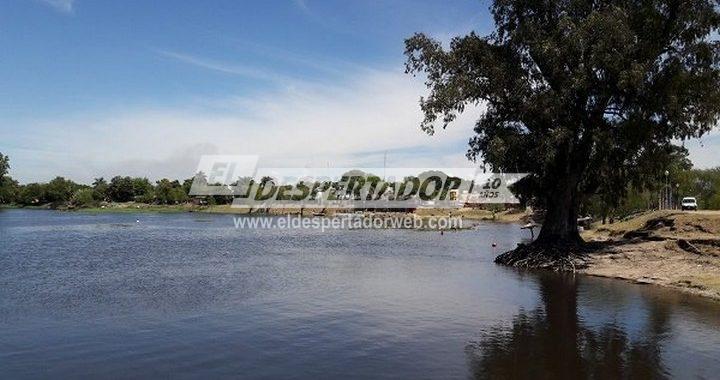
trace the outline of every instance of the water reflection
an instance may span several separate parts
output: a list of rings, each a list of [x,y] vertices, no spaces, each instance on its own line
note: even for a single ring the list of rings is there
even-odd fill
[[[645,319],[640,327],[639,338],[634,340],[625,325],[613,321],[605,322],[598,326],[590,326],[580,319],[578,311],[579,278],[568,275],[564,276],[547,274],[538,277],[541,305],[530,311],[521,309],[513,319],[510,327],[505,329],[500,326],[486,333],[479,341],[469,344],[466,349],[472,374],[476,378],[560,378],[564,379],[593,378],[665,378],[669,376],[662,358],[663,345],[669,331],[670,309],[667,303],[650,301]]]

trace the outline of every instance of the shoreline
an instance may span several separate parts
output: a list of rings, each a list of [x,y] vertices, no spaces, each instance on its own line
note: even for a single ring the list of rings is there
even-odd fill
[[[647,284],[656,285],[720,301],[720,212],[714,211],[687,212],[677,211],[656,211],[646,213],[612,225],[599,226],[582,234],[587,241],[603,244],[603,247],[589,254],[588,267],[577,272],[592,276],[618,279],[638,284]]]
[[[141,203],[127,202],[125,203],[110,203],[105,207],[67,208],[53,208],[48,205],[34,206],[21,206],[4,204],[0,205],[0,209],[50,210],[69,212],[108,213],[154,212],[161,213],[202,213],[240,215],[265,216],[300,215],[299,209],[278,208],[261,210],[256,208],[251,212],[246,208],[237,208],[230,205],[198,205],[190,204],[168,205],[156,205]],[[433,217],[460,217],[473,221],[483,221],[503,223],[521,223],[529,216],[525,212],[512,210],[496,212],[477,208],[439,209],[428,208],[426,209],[418,209],[414,212],[395,211],[358,211],[358,215],[415,215],[422,218]],[[324,210],[324,216],[332,216],[337,213],[351,213],[355,211],[340,209],[327,209],[307,207],[303,209],[302,216],[312,216]]]

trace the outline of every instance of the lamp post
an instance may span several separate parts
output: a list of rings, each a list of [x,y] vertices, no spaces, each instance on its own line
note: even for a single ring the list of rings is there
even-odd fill
[[[664,205],[664,209],[668,209],[670,208],[669,201],[669,171],[665,169],[664,175],[665,173],[665,181],[663,189],[663,194],[664,202],[663,200]]]

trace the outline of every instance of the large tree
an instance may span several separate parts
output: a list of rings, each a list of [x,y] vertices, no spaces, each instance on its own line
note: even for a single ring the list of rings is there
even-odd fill
[[[535,247],[576,245],[581,242],[576,223],[580,200],[600,189],[622,196],[629,181],[650,177],[682,150],[673,142],[703,135],[716,124],[720,110],[719,43],[714,39],[719,23],[718,0],[648,1],[549,0],[545,1],[495,0],[491,8],[496,30],[484,38],[473,33],[452,39],[447,50],[439,42],[423,34],[417,34],[406,40],[407,72],[425,74],[429,95],[420,101],[425,117],[421,128],[432,134],[438,125],[444,128],[471,104],[481,111],[467,157],[481,160],[495,171],[532,173],[521,189],[533,196],[547,212]]]
[[[10,168],[9,160],[9,156],[3,155],[0,151],[0,204],[9,203],[14,201],[15,195],[17,191],[18,182],[14,180],[7,174]]]
[[[9,161],[9,157],[5,155],[3,155],[0,151],[0,178],[4,177],[7,173],[10,168]]]

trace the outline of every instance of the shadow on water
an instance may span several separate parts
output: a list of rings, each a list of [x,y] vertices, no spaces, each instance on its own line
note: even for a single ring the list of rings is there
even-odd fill
[[[534,309],[528,311],[521,309],[512,321],[511,326],[499,326],[465,348],[472,376],[479,379],[490,378],[541,378],[564,379],[591,378],[669,378],[661,355],[663,343],[669,329],[670,305],[658,300],[649,302],[646,320],[642,325],[639,339],[632,339],[626,328],[615,322],[607,322],[597,326],[586,326],[578,316],[578,278],[571,275],[542,274],[538,276],[541,304]]]

